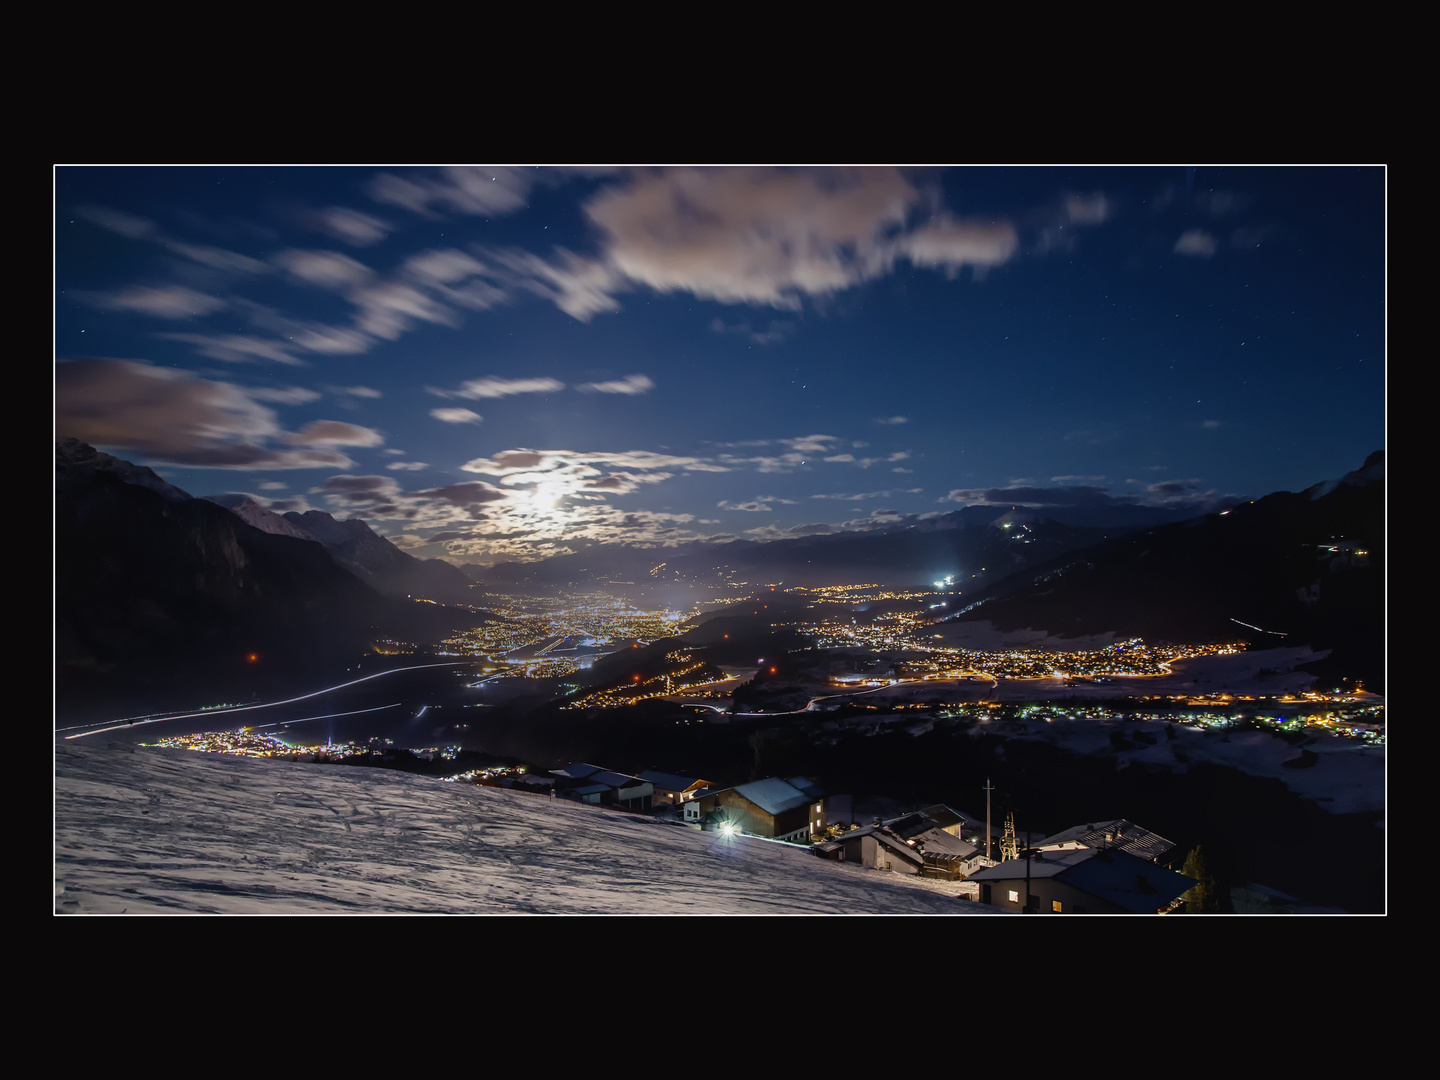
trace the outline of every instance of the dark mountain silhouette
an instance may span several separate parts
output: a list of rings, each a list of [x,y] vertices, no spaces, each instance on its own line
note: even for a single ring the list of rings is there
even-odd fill
[[[441,602],[465,603],[469,601],[470,580],[458,568],[441,560],[424,560],[413,557],[373,531],[365,521],[355,518],[343,522],[322,511],[288,512],[282,516],[260,505],[249,495],[233,493],[203,496],[207,500],[225,507],[249,524],[265,532],[320,542],[340,565],[381,593],[394,596],[413,596]]]
[[[74,439],[57,440],[56,503],[56,692],[59,711],[102,706],[112,710],[131,700],[155,709],[168,702],[181,703],[273,691],[354,662],[377,636],[420,630],[415,621],[442,609],[387,600],[340,565],[319,542],[263,532],[216,503],[190,497],[145,469],[98,452]]]
[[[442,602],[467,602],[470,586],[468,578],[456,567],[441,560],[420,560],[406,553],[372,531],[368,524],[358,518],[340,522],[326,512],[313,510],[303,513],[291,511],[283,515],[284,519],[312,536],[326,547],[341,565],[382,593],[400,596],[418,596]]]
[[[947,622],[987,619],[1003,630],[1035,628],[1066,636],[1113,631],[1121,635],[1184,642],[1248,639],[1252,647],[1301,644],[1334,651],[1321,665],[1310,667],[1327,679],[1361,678],[1369,689],[1383,689],[1385,630],[1384,557],[1385,533],[1384,453],[1378,450],[1357,472],[1299,493],[1280,492],[1187,522],[1129,534],[1052,560],[966,596],[967,608]]]
[[[840,532],[766,541],[735,540],[719,543],[689,543],[670,548],[595,547],[586,551],[532,563],[502,563],[470,574],[492,585],[560,585],[614,581],[717,581],[729,576],[731,580],[808,585],[867,582],[916,588],[953,574],[955,587],[967,590],[1066,552],[1089,546],[1120,531],[1115,528],[1066,526],[1033,513],[1002,507],[969,507],[939,517],[868,530]],[[663,562],[664,568],[652,574],[652,569]]]

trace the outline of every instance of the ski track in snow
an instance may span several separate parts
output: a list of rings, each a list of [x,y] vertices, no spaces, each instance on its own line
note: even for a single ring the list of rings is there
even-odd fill
[[[901,876],[823,861],[798,848],[749,838],[735,839],[531,795],[384,770],[258,760],[188,751],[69,743],[56,747],[55,812],[55,912],[60,913],[182,913],[907,914],[994,913],[990,909]]]

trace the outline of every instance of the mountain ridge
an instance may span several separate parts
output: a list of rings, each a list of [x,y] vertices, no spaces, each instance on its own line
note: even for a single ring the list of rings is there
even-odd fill
[[[1385,667],[1385,480],[1383,451],[1377,451],[1356,471],[1297,493],[1280,492],[1192,521],[1136,532],[1048,561],[967,595],[966,608],[946,622],[987,620],[1006,632],[1030,626],[1066,636],[1107,632],[1154,641],[1250,640],[1253,644],[1299,643],[1333,651],[1322,667],[1326,678],[1358,678],[1376,690],[1383,686]]]
[[[430,624],[456,610],[389,599],[344,566],[319,541],[264,531],[215,501],[193,498],[142,468],[98,452],[80,442],[61,439],[56,444],[55,533],[55,638],[57,711],[99,707],[133,699],[150,707],[165,701],[214,700],[217,694],[253,693],[308,682],[317,671],[341,671],[367,650],[385,626],[393,633],[432,634]]]

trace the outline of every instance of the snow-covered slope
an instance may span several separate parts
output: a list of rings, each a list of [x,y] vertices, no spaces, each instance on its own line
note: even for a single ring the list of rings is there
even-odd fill
[[[57,747],[55,801],[55,910],[60,913],[343,913],[644,913],[648,914],[991,913],[995,910],[945,894],[943,885],[822,861],[797,848],[755,839],[730,840],[650,820],[498,789],[480,788],[389,771],[255,760],[177,750],[69,744]]]
[[[125,483],[151,490],[171,502],[187,502],[191,496],[161,478],[149,468],[137,465],[96,450],[89,445],[71,437],[60,437],[56,439],[56,465],[85,468],[114,474]]]
[[[316,537],[305,530],[296,526],[280,515],[261,506],[247,495],[234,493],[202,496],[208,501],[221,505],[252,526],[270,534],[287,536],[319,543]]]

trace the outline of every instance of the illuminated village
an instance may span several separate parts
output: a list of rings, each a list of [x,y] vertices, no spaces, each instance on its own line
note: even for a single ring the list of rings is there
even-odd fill
[[[58,913],[957,914],[1377,914],[1387,902],[1387,166],[1088,166],[57,165],[53,167],[55,908]]]
[[[1152,646],[1137,638],[1093,648],[968,649],[945,644],[944,609],[955,602],[955,591],[889,590],[872,585],[788,589],[763,585],[747,599],[728,584],[723,597],[680,612],[600,592],[543,598],[487,593],[483,604],[496,619],[421,653],[466,658],[470,693],[518,681],[557,695],[560,711],[598,717],[650,703],[678,708],[676,724],[727,724],[749,719],[822,723],[810,736],[817,747],[888,731],[925,733],[939,726],[1021,740],[1075,741],[1087,729],[1100,734],[1104,752],[1183,763],[1218,745],[1185,732],[1225,738],[1251,731],[1303,746],[1337,738],[1380,749],[1384,744],[1384,701],[1359,689],[1330,693],[1309,689],[1271,691],[1240,675],[1248,643]],[[151,745],[287,761],[399,768],[454,783],[475,784],[649,818],[738,840],[746,836],[794,845],[830,861],[916,875],[962,899],[1003,910],[1174,912],[1200,908],[1195,879],[1178,872],[1188,853],[1140,824],[1121,820],[1040,839],[1019,833],[1007,814],[984,819],[940,804],[889,815],[859,815],[852,796],[824,790],[804,776],[767,778],[731,786],[651,769],[631,774],[580,761],[549,769],[522,762],[485,762],[456,744],[397,749],[393,739],[308,743],[299,737],[245,729],[164,738]],[[679,644],[713,617],[757,619],[761,630],[791,630],[810,647],[751,664],[716,663],[705,646]],[[1089,862],[1094,853],[1141,868],[1142,894],[1121,896]],[[1238,685],[1200,692],[1186,671],[1220,657]],[[1027,862],[1032,879],[1028,899],[1019,898],[1009,866]],[[377,656],[415,655],[418,647],[392,642],[377,646]],[[588,689],[587,678],[608,664],[614,668],[605,684]],[[627,676],[622,670],[626,656],[644,657],[643,670]],[[1149,908],[1152,888],[1168,894]],[[1041,867],[1049,884],[1033,883]]]

